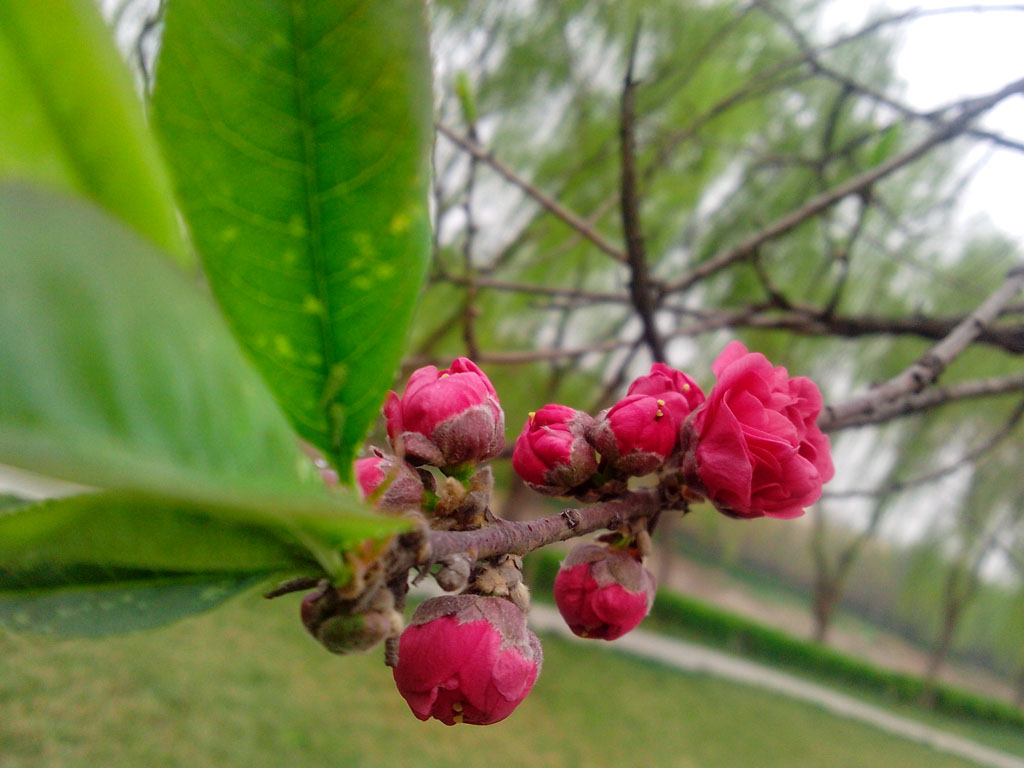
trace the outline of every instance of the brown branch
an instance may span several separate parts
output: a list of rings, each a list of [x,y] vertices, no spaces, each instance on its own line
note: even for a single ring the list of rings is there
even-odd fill
[[[626,260],[625,254],[607,240],[586,220],[577,214],[569,210],[552,197],[518,174],[494,156],[494,154],[468,138],[457,133],[443,124],[436,124],[437,131],[476,159],[487,164],[501,176],[535,200],[556,217],[575,230],[605,253],[621,262]]]
[[[628,303],[630,299],[629,295],[625,293],[599,292],[576,288],[549,286],[496,279],[477,275],[474,282],[478,288],[484,288],[493,290],[523,293],[572,299],[580,299],[592,303]],[[467,285],[468,281],[465,277],[450,275],[446,275],[443,279],[447,282],[457,285]]]
[[[934,387],[918,394],[910,395],[895,402],[877,407],[873,412],[859,414],[841,421],[835,420],[827,421],[821,428],[827,432],[885,422],[896,418],[910,415],[944,405],[968,400],[1014,393],[1024,392],[1024,373],[975,380],[970,380],[943,387]]]
[[[719,328],[724,322],[730,326],[791,331],[797,334],[814,336],[827,335],[851,338],[878,335],[910,335],[937,340],[943,339],[963,320],[964,316],[926,317],[896,317],[865,315],[848,315],[824,314],[816,308],[797,305],[788,311],[781,312],[771,309],[762,314],[755,314],[740,318],[736,312],[722,313],[716,324]],[[976,341],[1015,354],[1024,353],[1024,325],[987,327],[979,333]],[[684,333],[689,336],[693,331],[686,329]]]
[[[624,80],[620,105],[621,215],[627,246],[626,255],[631,274],[630,289],[633,304],[642,322],[644,339],[655,361],[664,362],[665,358],[664,344],[656,325],[655,311],[656,303],[652,294],[647,265],[644,239],[640,217],[640,205],[636,169],[635,114],[635,96],[637,83],[633,74],[641,26],[638,21],[632,39],[627,70]]]
[[[841,499],[882,497],[911,488],[929,483],[951,474],[968,465],[973,463],[996,447],[1011,434],[1024,416],[1024,399],[1016,407],[1005,424],[981,444],[966,453],[955,461],[931,471],[920,474],[905,480],[891,481],[876,489],[856,489],[841,491],[824,491],[822,499]]]
[[[974,119],[1010,96],[1024,92],[1024,77],[991,94],[971,101],[958,116],[935,131],[926,139],[904,152],[810,200],[795,210],[777,220],[734,247],[709,258],[675,281],[664,285],[663,292],[668,293],[684,291],[705,278],[751,256],[762,245],[783,235],[847,197],[867,190],[882,179],[918,159],[935,147],[961,134]]]
[[[964,322],[965,317],[916,317],[852,316],[838,315],[827,317],[814,308],[798,307],[781,313],[772,306],[753,305],[739,310],[706,310],[672,307],[672,311],[695,318],[696,324],[682,325],[665,338],[693,337],[727,328],[741,328],[785,330],[804,335],[831,335],[847,337],[874,335],[912,335],[941,341],[960,323]],[[520,364],[539,361],[577,358],[588,354],[610,352],[636,345],[637,339],[613,339],[603,342],[571,348],[555,348],[503,353],[483,353],[482,360],[495,364]],[[975,340],[1016,354],[1024,351],[1024,327],[1015,325],[1001,328],[984,328]],[[493,285],[497,289],[517,290],[552,295],[566,294],[585,300],[591,299],[584,292],[567,289],[551,289],[523,284]],[[998,384],[993,392],[986,388],[963,395],[951,394],[952,399],[970,398],[1015,391],[1021,387]],[[910,413],[940,404],[944,399],[923,398],[919,407],[910,402]],[[593,300],[622,302],[625,297],[599,293]],[[854,420],[834,428],[874,423],[882,419],[870,418],[864,421]],[[427,364],[425,356],[413,357],[415,364]],[[564,309],[564,305],[550,305],[549,308]],[[489,285],[481,279],[480,286]]]
[[[480,353],[475,333],[475,319],[480,310],[476,307],[477,288],[473,254],[473,246],[477,230],[473,208],[473,196],[479,160],[471,155],[464,193],[463,208],[466,221],[462,252],[463,256],[466,293],[464,302],[463,325],[463,338],[468,356],[472,359],[478,358]],[[468,137],[470,141],[477,143],[476,123],[470,123]]]
[[[386,568],[388,580],[418,566],[427,566],[443,558],[458,554],[467,554],[477,560],[507,553],[523,555],[542,547],[610,527],[615,527],[634,519],[652,516],[668,506],[659,488],[629,492],[617,499],[580,508],[568,509],[557,515],[537,520],[514,522],[500,519],[491,527],[469,531],[432,531],[400,537],[393,548]]]
[[[700,115],[687,128],[666,135],[656,142],[660,147],[653,162],[645,171],[645,179],[666,166],[669,156],[680,145],[696,136],[703,127],[719,116],[747,99],[768,93],[777,88],[798,83],[809,78],[809,74],[790,75],[784,80],[772,81],[790,71],[809,63],[805,52],[779,62],[771,68],[758,72],[755,78],[733,91]],[[879,18],[852,32],[820,46],[814,53],[819,56],[829,51],[837,49],[877,32],[886,27],[910,22],[919,18],[948,14],[995,11],[1024,11],[1024,6],[1015,5],[999,6],[960,5],[934,9],[915,9]],[[753,3],[752,7],[759,7],[762,3]]]
[[[563,349],[526,350],[517,352],[495,353],[485,353],[481,355],[481,361],[492,364],[505,365],[512,365],[533,362],[582,357],[588,354],[609,352],[633,344],[636,340],[623,340],[616,339],[575,348]]]
[[[900,400],[921,392],[935,381],[952,361],[962,353],[986,326],[990,325],[998,316],[1003,308],[1019,293],[1024,283],[1024,265],[1010,271],[1004,283],[945,337],[907,369],[889,381],[875,387],[866,394],[837,405],[826,407],[819,419],[819,425],[825,430],[831,430],[853,423],[882,409],[896,406]]]

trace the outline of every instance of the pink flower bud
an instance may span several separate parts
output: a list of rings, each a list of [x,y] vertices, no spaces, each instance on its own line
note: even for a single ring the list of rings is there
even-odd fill
[[[580,637],[613,640],[634,629],[649,612],[654,600],[656,590],[653,576],[635,556],[625,551],[617,550],[595,544],[583,544],[575,547],[563,562],[554,584],[554,595],[557,607],[571,630]]]
[[[681,425],[693,410],[704,402],[705,396],[698,384],[686,374],[663,363],[657,362],[652,364],[650,374],[637,378],[630,386],[626,395],[644,394],[660,398],[667,393],[682,394],[683,401],[672,398],[666,399],[666,405],[672,412],[677,424]]]
[[[607,459],[615,471],[631,476],[639,476],[655,471],[675,449],[680,425],[673,414],[686,408],[683,396],[677,393],[664,393],[657,397],[643,394],[629,395],[601,414],[587,437],[603,458]]]
[[[590,478],[598,468],[593,448],[587,441],[585,435],[594,422],[588,414],[563,405],[549,404],[529,416],[516,442],[511,463],[519,476],[533,489],[546,495],[557,496],[571,495],[570,491]]]
[[[748,352],[742,343],[733,341],[724,350],[712,366],[717,380],[704,406],[696,412],[691,429],[697,446],[684,464],[691,476],[695,473],[710,500],[722,512],[734,517],[751,518],[765,515],[782,518],[797,517],[821,496],[822,485],[834,476],[829,440],[815,424],[823,403],[817,386],[805,377],[790,378],[784,367],[775,367],[761,354]]]
[[[420,605],[399,641],[398,662],[393,671],[396,685],[418,719],[423,720],[433,717],[448,725],[463,723],[482,725],[498,722],[508,716],[530,691],[541,669],[542,653],[537,637],[527,629],[524,615],[505,598],[461,595],[429,599]]]
[[[357,483],[364,499],[369,500],[377,510],[392,512],[401,512],[411,510],[420,510],[423,502],[424,486],[421,477],[413,467],[393,456],[387,455],[376,455],[359,459],[354,462],[354,471]]]
[[[493,387],[484,373],[468,358],[457,358],[448,370],[438,371],[433,365],[420,368],[411,375],[402,398],[390,391],[384,407],[388,434],[397,453],[404,451],[406,458],[440,467],[451,467],[470,462],[474,463],[497,457],[504,445],[504,415]]]

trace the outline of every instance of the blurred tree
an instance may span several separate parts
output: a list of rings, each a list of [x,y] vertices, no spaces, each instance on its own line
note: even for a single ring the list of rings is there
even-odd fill
[[[950,214],[972,172],[959,161],[974,144],[1024,149],[980,125],[985,112],[1024,90],[1024,81],[922,115],[903,102],[893,72],[893,50],[901,28],[928,14],[965,10],[919,10],[874,16],[859,29],[829,38],[819,32],[820,2],[642,2],[490,3],[449,0],[434,7],[438,134],[435,152],[435,248],[432,283],[421,304],[409,365],[469,352],[496,373],[514,433],[526,412],[539,406],[537,379],[547,371],[545,398],[596,409],[612,403],[628,379],[659,358],[692,371],[705,367],[728,337],[738,335],[774,359],[816,378],[830,402],[896,376],[892,383],[824,414],[822,425],[832,432],[839,463],[835,494],[848,500],[814,510],[816,636],[822,639],[860,551],[882,526],[916,516],[937,482],[954,472],[970,473],[1007,435],[1008,394],[1024,390],[1022,305],[1014,301],[1019,285],[1005,277],[1020,262],[1016,245],[986,230],[953,231]],[[1005,503],[1014,490],[997,481],[990,505]],[[938,514],[952,521],[958,510],[951,504]],[[864,523],[846,536],[852,518]],[[968,317],[984,304],[984,317]]]

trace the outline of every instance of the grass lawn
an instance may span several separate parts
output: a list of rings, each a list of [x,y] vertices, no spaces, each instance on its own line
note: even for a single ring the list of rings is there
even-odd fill
[[[676,671],[545,636],[546,665],[532,695],[507,721],[490,727],[454,727],[416,721],[394,688],[379,652],[364,657],[338,658],[323,651],[301,630],[295,598],[265,604],[250,595],[209,614],[161,630],[105,640],[53,642],[0,634],[0,764],[5,768],[158,768],[169,766],[195,768],[293,768],[478,765],[492,759],[511,766],[672,766],[706,768],[745,766],[913,767],[942,768],[969,764],[809,706],[754,689]]]

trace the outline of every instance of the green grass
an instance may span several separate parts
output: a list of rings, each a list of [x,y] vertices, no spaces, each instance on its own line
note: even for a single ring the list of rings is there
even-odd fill
[[[918,704],[921,684],[917,677],[878,669],[870,663],[829,647],[819,645],[687,596],[660,590],[651,616],[643,624],[644,628],[716,648],[760,662],[832,688],[865,702],[1004,751],[1024,756],[1024,715],[1008,704],[945,686],[940,687],[936,710],[927,709]],[[557,554],[543,553],[528,562],[535,599],[550,599],[550,587],[558,566]]]
[[[967,763],[777,695],[701,676],[689,675],[611,652],[606,644],[584,645],[545,637],[546,665],[533,693],[507,721],[491,727],[449,727],[416,721],[396,691],[378,653],[349,659],[330,656],[305,635],[297,619],[297,599],[267,605],[247,596],[215,612],[162,630],[106,640],[53,642],[0,634],[0,763],[6,768],[160,768],[164,767],[271,768],[481,765],[495,760],[505,765],[554,767],[647,765],[711,768],[730,766],[928,767],[963,766]]]

